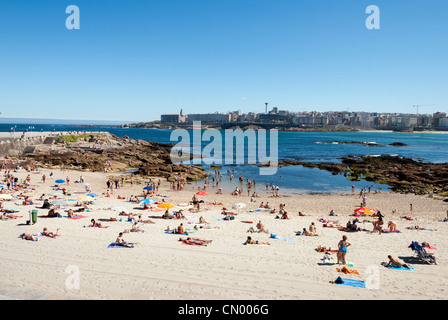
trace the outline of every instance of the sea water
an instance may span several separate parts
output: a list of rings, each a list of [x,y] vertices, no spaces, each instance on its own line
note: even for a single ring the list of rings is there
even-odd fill
[[[278,160],[297,160],[311,162],[341,162],[343,157],[349,156],[378,155],[395,155],[423,161],[437,163],[448,162],[448,134],[389,132],[293,132],[279,131],[278,136]],[[315,168],[306,168],[298,165],[279,167],[275,175],[260,175],[258,165],[250,165],[246,163],[236,165],[220,164],[219,172],[223,175],[220,186],[226,191],[242,186],[247,195],[246,183],[240,184],[238,177],[242,175],[244,182],[248,179],[256,181],[256,192],[265,192],[266,184],[278,186],[282,194],[305,193],[339,193],[350,192],[353,184],[357,190],[371,186],[373,191],[389,192],[388,186],[367,181],[350,181],[342,174],[334,175],[329,172]],[[175,144],[179,142],[170,140],[172,130],[166,129],[122,128],[110,126],[83,126],[28,124],[17,124],[16,130],[16,137],[32,125],[34,131],[107,131],[119,137],[127,136],[131,138],[157,142]],[[337,144],[336,141],[352,141],[373,143],[379,146],[370,146],[359,144]],[[0,124],[0,131],[9,132],[14,124]],[[209,166],[203,165],[207,171],[214,174],[215,170]],[[406,143],[406,146],[390,146],[394,142]],[[198,186],[203,186],[204,181],[191,183]],[[268,131],[266,143],[270,144]],[[206,146],[208,142],[202,142],[202,148]],[[235,177],[230,181],[230,173]],[[247,145],[244,152],[247,158]],[[208,178],[210,186],[213,179]]]

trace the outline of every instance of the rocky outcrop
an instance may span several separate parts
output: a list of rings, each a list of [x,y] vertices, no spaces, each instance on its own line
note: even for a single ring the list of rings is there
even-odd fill
[[[342,158],[342,163],[317,163],[297,161],[281,161],[280,165],[301,165],[305,167],[316,168],[329,171],[335,174],[343,174],[347,176],[349,180],[359,180],[361,179],[389,185],[392,191],[405,193],[426,194],[438,194],[443,195],[448,193],[448,163],[429,163],[397,156],[382,155],[384,156],[368,156],[356,157],[350,156]]]
[[[46,145],[38,145],[28,154],[26,154],[28,161],[43,163],[47,163],[54,166],[62,166],[69,169],[73,169],[95,171],[122,172],[131,171],[141,175],[147,175],[164,177],[170,180],[174,180],[175,175],[181,172],[185,173],[187,180],[199,180],[209,175],[201,167],[178,164],[172,164],[170,156],[170,152],[172,145],[146,141],[130,139],[129,137],[121,138],[107,132],[98,134],[100,133],[85,134],[78,136],[62,137],[56,141],[56,143],[50,146]]]

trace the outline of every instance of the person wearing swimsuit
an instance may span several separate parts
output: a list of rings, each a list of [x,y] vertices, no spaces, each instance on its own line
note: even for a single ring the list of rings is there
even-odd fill
[[[347,247],[351,245],[347,240],[347,236],[345,235],[344,235],[338,245],[339,250],[337,254],[337,259],[338,264],[341,263],[344,265],[346,264],[345,256],[347,252]]]

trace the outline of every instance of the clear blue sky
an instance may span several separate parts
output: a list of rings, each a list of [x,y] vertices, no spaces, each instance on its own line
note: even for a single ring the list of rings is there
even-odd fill
[[[264,111],[264,103],[293,111],[328,111],[335,110],[397,112],[415,112],[414,104],[429,105],[420,109],[419,113],[448,111],[448,0],[343,0],[125,0],[0,0],[0,110],[2,117],[27,117],[65,119],[92,119],[138,121],[158,120],[161,113],[178,113],[181,107],[185,113],[241,111]],[[80,30],[69,30],[65,28],[66,7],[73,4],[80,8]],[[369,30],[365,27],[366,7],[373,4],[380,8],[380,30]]]

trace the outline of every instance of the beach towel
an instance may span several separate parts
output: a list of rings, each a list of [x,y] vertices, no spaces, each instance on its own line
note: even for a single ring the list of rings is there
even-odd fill
[[[392,231],[389,229],[383,229],[382,232],[385,233],[400,233],[402,232],[398,230]]]
[[[132,243],[130,247],[126,246],[122,246],[115,243],[111,243],[108,247],[109,248],[133,248],[134,246]]]
[[[338,264],[337,260],[335,259],[330,259],[324,258],[323,260],[322,258],[323,264],[328,265],[333,265]],[[350,261],[346,261],[346,266],[349,267],[353,268],[354,266],[354,264]]]
[[[345,266],[341,267],[343,268],[336,268],[338,272],[341,272],[345,274],[355,274],[360,275],[358,271],[354,269],[350,269],[349,267]]]
[[[334,281],[334,283],[340,285],[344,285],[348,286],[365,288],[365,283],[364,281],[348,279],[346,278],[337,277]]]
[[[296,235],[301,236],[303,235],[304,236],[306,235],[302,233],[304,232],[297,232]],[[311,234],[313,235],[308,235],[311,236],[319,236],[316,234]]]
[[[235,218],[231,219],[219,218],[213,220],[216,221],[236,221],[236,219]]]
[[[165,233],[168,234],[184,235],[188,235],[190,233],[186,232],[182,233],[178,233],[173,230],[165,230]]]
[[[403,267],[405,266],[400,267],[394,266],[396,265],[391,265],[387,266],[388,269],[401,270],[411,271],[415,271],[415,268],[408,264],[409,268]],[[386,267],[386,263],[384,263],[385,268]]]
[[[295,239],[291,238],[285,238],[276,236],[278,235],[272,234],[271,233],[270,238],[281,240],[291,241],[295,241]]]
[[[240,221],[243,223],[253,223],[253,221]]]
[[[66,216],[62,216],[65,218],[76,220],[77,219],[88,218],[88,216],[76,215],[72,217]]]
[[[32,242],[37,241],[38,241],[37,235],[31,235],[32,238],[31,239],[27,239],[23,238],[22,239],[30,241],[34,241]],[[21,237],[25,234],[22,234],[18,237]]]

